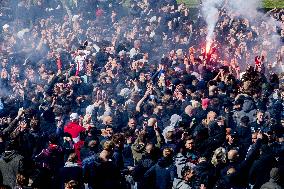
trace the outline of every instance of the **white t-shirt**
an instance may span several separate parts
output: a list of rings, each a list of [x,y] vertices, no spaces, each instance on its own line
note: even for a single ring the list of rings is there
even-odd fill
[[[130,51],[130,58],[132,58],[139,53],[139,49],[132,48]]]
[[[84,69],[84,62],[86,58],[86,55],[80,56],[82,55],[79,55],[75,57],[76,66],[76,70],[81,71]]]

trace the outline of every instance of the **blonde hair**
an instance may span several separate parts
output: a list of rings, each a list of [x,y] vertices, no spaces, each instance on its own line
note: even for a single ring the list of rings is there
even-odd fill
[[[225,148],[221,147],[217,148],[214,152],[213,156],[211,160],[211,162],[215,167],[220,163],[226,163],[226,152]]]
[[[79,189],[79,185],[77,181],[73,180],[68,181],[70,182],[65,183],[65,189]]]
[[[217,114],[215,113],[217,112],[211,111],[209,113],[208,111],[207,117],[207,121],[209,121],[212,117],[216,117]]]
[[[16,177],[16,183],[20,186],[22,187],[28,185],[28,178],[22,174],[17,174]]]
[[[113,151],[113,150],[115,146],[115,144],[111,141],[105,141],[103,145],[103,149],[107,151]]]

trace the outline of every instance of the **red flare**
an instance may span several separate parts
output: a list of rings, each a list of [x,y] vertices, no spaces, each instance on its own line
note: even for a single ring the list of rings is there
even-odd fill
[[[210,41],[208,41],[206,45],[205,53],[208,54],[210,53],[211,47],[212,42]]]

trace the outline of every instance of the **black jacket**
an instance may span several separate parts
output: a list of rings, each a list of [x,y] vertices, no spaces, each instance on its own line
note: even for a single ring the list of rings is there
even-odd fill
[[[230,174],[232,175],[227,175],[223,177],[218,181],[214,187],[214,189],[220,189],[218,188],[227,189],[245,189],[246,187],[239,186],[239,175],[235,174]]]
[[[154,178],[155,182],[154,187],[155,185],[155,189],[171,189],[172,187],[173,181],[177,174],[176,167],[171,159],[162,158],[144,174],[144,176],[146,179],[150,178]]]
[[[85,183],[87,183],[93,187],[93,189],[111,189],[115,188],[119,189],[120,185],[121,177],[119,169],[115,166],[115,163],[111,161],[106,161],[108,162],[102,161],[99,157],[95,157],[90,161],[88,162],[84,168],[84,177]]]
[[[78,181],[82,186],[83,182],[83,175],[82,168],[77,165],[79,164],[73,163],[68,163],[70,162],[66,163],[64,167],[63,167],[59,170],[60,182],[63,189],[64,183],[69,182],[67,181],[73,180]]]
[[[142,157],[142,158],[137,164],[134,169],[132,175],[135,182],[136,180],[137,184],[137,188],[140,189],[150,189],[153,187],[153,183],[149,182],[146,182],[148,181],[144,179],[144,175],[147,171],[148,170],[154,165],[155,165],[156,161],[155,157],[148,154],[147,154]]]
[[[250,170],[249,175],[250,183],[253,184],[254,184],[254,189],[260,188],[263,184],[269,181],[270,175],[270,170],[276,165],[276,161],[274,157],[270,154],[262,154],[259,159],[254,162]]]
[[[208,188],[211,188],[213,185],[214,180],[213,177],[214,172],[213,169],[214,168],[211,163],[207,162],[203,161],[205,162],[202,162],[198,163],[194,169],[195,169],[196,175],[199,179],[201,184],[202,183],[206,185],[204,186],[208,186]]]

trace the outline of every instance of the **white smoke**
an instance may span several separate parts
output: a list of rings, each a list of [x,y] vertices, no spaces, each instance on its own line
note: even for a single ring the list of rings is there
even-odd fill
[[[237,17],[244,17],[250,20],[251,21],[255,19],[256,17],[260,16],[260,14],[257,10],[261,5],[261,0],[209,0],[205,0],[202,5],[202,12],[204,17],[207,24],[207,36],[206,41],[211,43],[214,37],[214,30],[219,18],[219,9],[222,7],[226,8],[226,9],[231,16],[232,14]]]
[[[259,9],[262,5],[262,0],[226,0],[226,6],[227,10],[233,13],[237,16],[244,17],[250,20],[252,20],[258,16],[259,16],[258,7]]]
[[[262,43],[265,41],[271,43],[270,47],[274,45],[275,49],[281,46],[280,37],[276,32],[271,32],[276,26],[280,26],[280,23],[271,17],[258,10],[262,7],[262,0],[205,0],[202,5],[202,10],[203,16],[207,24],[206,50],[208,48],[210,49],[211,44],[214,39],[214,30],[219,19],[219,10],[221,7],[225,9],[228,14],[236,18],[245,18],[249,20],[251,26],[255,26],[263,22],[267,25],[265,30],[266,34],[269,29],[269,34],[264,36],[262,35],[258,36],[258,41]]]
[[[225,0],[205,0],[202,5],[202,12],[204,17],[207,24],[207,38],[206,36],[207,45],[208,47],[208,44],[210,48],[210,45],[213,40],[214,34],[214,30],[219,18],[219,13],[218,6],[219,8],[224,1]]]
[[[280,27],[281,23],[270,16],[260,11],[258,11],[262,6],[263,5],[261,0],[235,0],[231,1],[228,1],[226,7],[229,12],[239,17],[247,18],[253,26],[262,23],[265,25],[263,30],[259,36],[258,35],[258,40],[261,44],[262,50],[269,50],[273,53],[268,55],[267,59],[268,57],[271,61],[271,59],[275,59],[275,54],[281,45],[281,41],[280,37],[276,32],[276,27]]]

